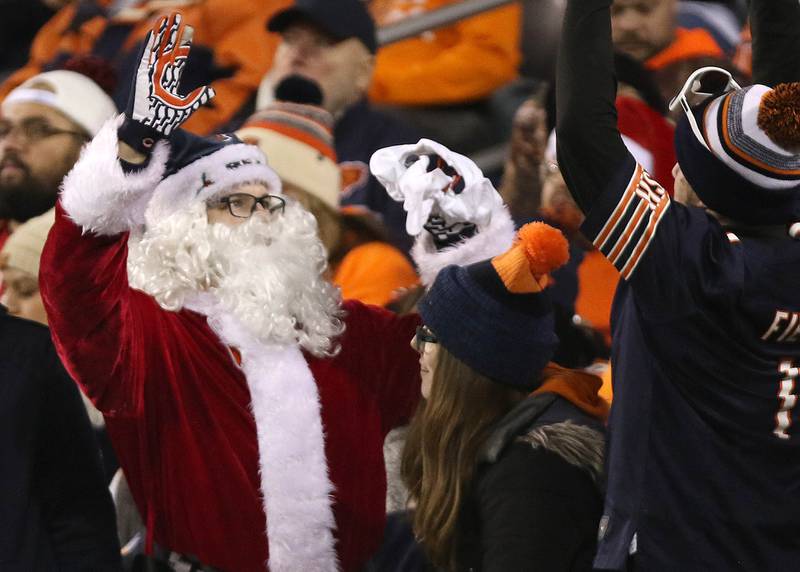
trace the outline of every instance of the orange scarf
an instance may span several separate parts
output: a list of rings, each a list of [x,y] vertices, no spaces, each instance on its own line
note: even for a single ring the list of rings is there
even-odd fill
[[[586,413],[604,422],[608,419],[609,403],[597,394],[602,384],[602,380],[597,376],[584,371],[564,368],[551,362],[542,372],[543,384],[532,395],[537,395],[543,393],[554,393],[566,399]]]

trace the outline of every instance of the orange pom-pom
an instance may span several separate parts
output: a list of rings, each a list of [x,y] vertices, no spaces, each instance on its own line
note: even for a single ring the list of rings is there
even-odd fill
[[[796,150],[800,147],[800,82],[778,84],[771,92],[763,96],[759,109],[758,120],[758,125],[774,143],[785,149]]]
[[[535,275],[542,275],[547,274],[564,265],[569,259],[569,248],[567,240],[561,232],[553,227],[541,222],[533,222],[525,225],[519,230],[517,240],[523,247],[530,266],[531,273]]]

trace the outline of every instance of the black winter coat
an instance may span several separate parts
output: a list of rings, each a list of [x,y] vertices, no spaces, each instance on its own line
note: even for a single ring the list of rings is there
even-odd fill
[[[0,305],[0,570],[8,572],[83,571],[102,572],[120,570],[120,563],[114,511],[101,466],[97,445],[77,388],[56,356],[47,327],[12,317]]]
[[[459,519],[458,548],[459,571],[484,572],[568,572],[591,571],[595,551],[598,526],[603,506],[602,484],[603,426],[562,398],[544,394],[527,400],[506,417],[484,448],[482,460]],[[532,425],[529,421],[532,411],[538,411]]]

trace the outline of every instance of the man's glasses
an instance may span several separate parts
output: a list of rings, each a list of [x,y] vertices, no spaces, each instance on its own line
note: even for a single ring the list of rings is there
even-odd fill
[[[38,119],[27,119],[16,125],[9,121],[5,120],[0,120],[0,141],[3,141],[14,133],[19,137],[29,143],[35,143],[50,137],[58,135],[70,135],[78,137],[84,140],[89,140],[88,135],[83,132],[74,130],[64,129],[54,127],[45,121]]]
[[[260,197],[256,197],[246,193],[236,193],[221,198],[214,203],[217,205],[227,207],[231,215],[238,218],[250,218],[259,205],[266,211],[271,214],[278,212],[283,213],[285,206],[285,199],[276,195],[267,195]]]
[[[425,348],[425,344],[428,343],[438,344],[439,343],[438,339],[428,327],[423,325],[421,325],[416,328],[416,332],[414,340],[414,346],[417,352],[423,353]]]
[[[691,110],[692,106],[700,103],[710,97],[718,96],[741,88],[728,71],[717,67],[705,67],[697,70],[691,74],[678,94],[669,104],[670,112],[681,106],[687,118],[693,133],[697,139],[706,149],[710,151],[698,124]],[[691,96],[692,101],[688,100]]]

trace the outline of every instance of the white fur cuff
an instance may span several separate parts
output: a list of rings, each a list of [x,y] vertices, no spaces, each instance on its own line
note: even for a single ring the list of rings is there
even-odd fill
[[[117,156],[117,129],[123,117],[119,116],[106,122],[92,141],[85,146],[77,163],[65,178],[62,185],[61,200],[63,207],[72,220],[86,232],[109,236],[139,228],[144,224],[144,214],[149,201],[164,172],[169,150],[166,142],[159,142],[154,149],[147,167],[138,172],[125,174]]]
[[[411,255],[419,270],[421,281],[426,287],[430,287],[435,280],[440,270],[450,265],[464,266],[488,259],[503,253],[512,246],[516,233],[515,227],[508,210],[503,204],[493,210],[490,223],[484,228],[479,228],[478,233],[472,237],[437,252],[431,234],[425,231],[418,235],[411,251]]]

